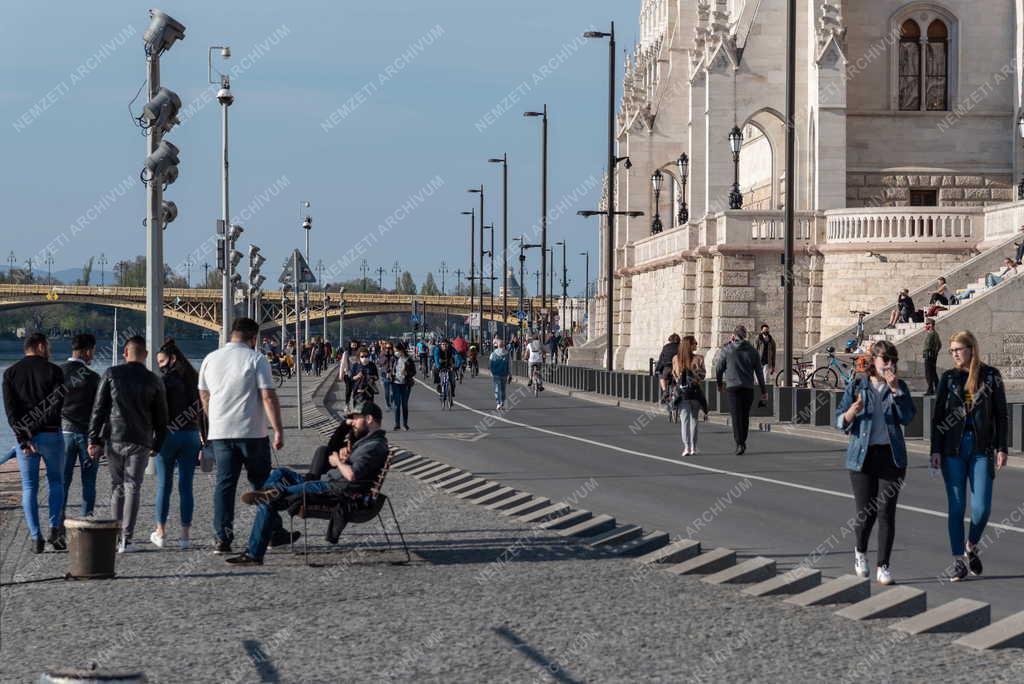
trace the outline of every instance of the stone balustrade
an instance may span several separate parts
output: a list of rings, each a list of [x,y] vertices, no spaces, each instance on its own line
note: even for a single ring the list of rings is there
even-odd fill
[[[783,243],[785,232],[785,212],[780,210],[757,211],[730,210],[720,213],[708,221],[714,223],[714,233],[709,229],[706,236],[707,246],[718,245],[743,246],[779,249]],[[822,215],[816,212],[795,212],[795,239],[797,243],[814,244],[822,242],[824,237]]]
[[[976,242],[982,234],[985,221],[982,208],[968,207],[881,207],[832,210],[825,212],[827,224],[827,240],[829,244],[870,243],[930,243],[943,242],[966,243]]]

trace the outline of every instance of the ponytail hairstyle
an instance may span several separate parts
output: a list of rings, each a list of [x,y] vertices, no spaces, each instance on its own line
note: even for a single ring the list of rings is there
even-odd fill
[[[169,340],[160,347],[159,352],[163,353],[173,359],[172,371],[178,374],[190,387],[198,384],[198,373],[181,350],[173,340]]]
[[[981,377],[980,369],[981,365],[980,356],[980,351],[976,337],[969,331],[964,330],[953,334],[949,340],[950,347],[955,344],[971,349],[971,360],[968,367],[968,378],[966,384],[966,388],[970,391],[973,396],[977,394],[981,381]]]

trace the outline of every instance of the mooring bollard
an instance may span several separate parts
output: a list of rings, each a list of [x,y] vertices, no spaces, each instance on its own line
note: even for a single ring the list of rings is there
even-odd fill
[[[97,519],[69,518],[64,522],[67,531],[70,566],[66,578],[95,579],[113,578],[115,574],[117,536],[121,529],[121,523],[115,519]]]

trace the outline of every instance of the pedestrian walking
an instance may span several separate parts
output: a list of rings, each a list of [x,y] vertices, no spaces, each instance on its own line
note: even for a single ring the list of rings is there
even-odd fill
[[[148,354],[145,338],[133,335],[126,340],[123,351],[124,363],[109,368],[101,379],[91,417],[89,431],[89,454],[95,461],[105,451],[112,483],[111,506],[113,516],[122,523],[118,552],[123,553],[134,552],[133,539],[145,471],[151,457],[162,448],[167,434],[168,412],[164,388],[159,378],[144,366]]]
[[[191,548],[190,531],[194,509],[193,480],[202,447],[206,440],[205,422],[198,387],[198,373],[174,342],[167,342],[157,353],[158,366],[162,374],[168,409],[168,434],[156,458],[157,491],[155,505],[155,529],[150,536],[150,542],[159,548],[165,547],[166,529],[175,469],[178,473],[178,488],[181,532],[178,546],[183,550]]]
[[[869,577],[869,567],[866,555],[872,529],[878,521],[876,581],[884,586],[894,582],[890,564],[895,532],[895,518],[899,494],[906,476],[907,458],[903,427],[911,422],[916,412],[907,384],[897,376],[898,356],[895,345],[887,341],[878,341],[872,345],[872,360],[865,375],[848,384],[835,414],[837,428],[849,435],[846,457],[855,503],[855,542],[854,573],[861,577]]]
[[[96,343],[95,336],[85,333],[75,336],[72,341],[72,356],[60,367],[64,377],[64,402],[62,412],[62,427],[65,451],[64,486],[64,513],[62,521],[66,515],[67,504],[76,462],[79,466],[82,492],[81,516],[91,516],[95,508],[98,465],[88,454],[88,433],[91,414],[101,377],[87,366],[93,362]]]
[[[368,400],[372,401],[377,391],[377,382],[379,378],[379,371],[376,364],[370,360],[369,350],[365,346],[358,351],[358,360],[351,364],[351,378],[353,389],[353,401],[357,402]]]
[[[679,343],[677,353],[672,362],[671,371],[677,388],[676,397],[679,414],[682,444],[682,456],[697,455],[697,438],[699,411],[703,410],[706,415],[708,411],[706,398],[700,384],[706,378],[706,370],[703,357],[695,353],[698,345],[695,336],[686,335]]]
[[[8,422],[17,442],[17,456],[22,486],[22,505],[34,553],[43,553],[45,546],[39,520],[38,497],[40,461],[45,465],[48,490],[49,543],[56,550],[66,550],[62,528],[62,515],[64,504],[64,475],[65,445],[61,433],[61,416],[64,402],[63,387],[64,379],[61,368],[49,362],[49,344],[43,333],[34,333],[26,337],[23,345],[24,357],[6,370],[3,375],[2,386],[4,404]]]
[[[206,356],[200,368],[198,386],[203,407],[208,420],[208,441],[216,461],[217,479],[214,496],[214,530],[217,554],[230,553],[234,535],[234,516],[237,485],[243,468],[253,489],[261,488],[271,471],[271,443],[267,435],[268,422],[273,432],[273,449],[283,449],[284,440],[279,399],[275,391],[269,362],[254,349],[259,324],[248,318],[238,318],[233,324],[229,343]]]
[[[408,352],[405,342],[401,340],[395,343],[395,350],[394,373],[391,383],[392,394],[391,401],[395,414],[395,432],[402,426],[409,431],[408,417],[409,413],[408,405],[410,394],[415,381],[416,364],[413,358]]]
[[[983,569],[977,550],[991,511],[992,491],[995,471],[1005,466],[1008,459],[1008,434],[1009,422],[1006,395],[1000,372],[995,368],[981,362],[981,351],[974,335],[966,330],[951,335],[949,349],[955,367],[946,371],[941,378],[932,418],[931,435],[931,468],[940,468],[945,485],[948,505],[948,532],[954,562],[948,571],[951,581],[962,581],[969,574],[980,576]],[[964,518],[968,485],[970,489],[971,507],[970,523],[966,546],[964,538]]]
[[[770,332],[769,324],[763,323],[756,342],[756,349],[759,355],[762,368],[762,372],[766,383],[775,376],[776,368],[776,343]]]
[[[926,333],[923,348],[923,356],[927,386],[925,396],[929,396],[934,395],[938,383],[937,366],[937,359],[942,346],[941,340],[935,329],[935,321],[932,317],[925,320],[925,327]]]
[[[509,356],[503,341],[497,337],[494,341],[494,348],[489,358],[489,368],[491,373],[497,410],[504,410],[506,399],[506,388],[510,372]]]
[[[382,352],[380,355],[379,367],[386,407],[389,411],[392,407],[392,384],[395,373],[396,358],[393,346],[390,342],[384,342],[382,346]]]
[[[716,374],[717,384],[720,392],[724,389],[728,397],[734,438],[736,445],[736,454],[741,455],[745,452],[748,434],[750,410],[754,399],[754,387],[755,379],[759,389],[762,402],[767,400],[764,376],[758,353],[747,339],[748,333],[745,326],[740,325],[735,328],[732,341],[720,350],[716,366]]]
[[[345,386],[345,400],[346,408],[350,407],[353,388],[351,378],[351,368],[358,358],[359,342],[354,339],[349,342],[348,347],[343,354],[340,362],[339,371],[339,377],[343,382]]]

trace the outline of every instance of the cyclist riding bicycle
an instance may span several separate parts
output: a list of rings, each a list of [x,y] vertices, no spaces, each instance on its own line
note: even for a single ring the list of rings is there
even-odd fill
[[[544,387],[540,377],[540,370],[545,360],[545,352],[544,347],[536,334],[533,334],[526,349],[528,355],[529,373],[529,378],[528,387],[532,386],[535,368],[538,373],[538,390],[543,391]]]
[[[447,340],[442,340],[438,346],[434,348],[433,361],[433,372],[434,382],[439,395],[441,391],[441,384],[440,371],[443,367],[450,373],[449,378],[449,391],[454,399],[455,392],[454,373],[456,369],[457,354],[454,350],[450,348]]]
[[[420,361],[420,368],[421,372],[425,372],[427,368],[428,350],[427,344],[421,340],[416,345],[417,355]]]
[[[471,370],[478,370],[478,345],[475,343],[471,343],[468,349],[467,358],[468,364]]]

